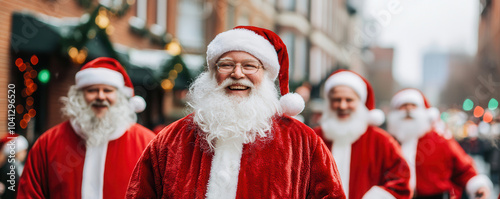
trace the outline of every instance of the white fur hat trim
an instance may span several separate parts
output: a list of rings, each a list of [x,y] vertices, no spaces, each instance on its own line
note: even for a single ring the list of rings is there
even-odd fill
[[[325,95],[329,95],[328,94],[333,87],[341,85],[348,86],[354,90],[359,96],[362,102],[365,103],[367,98],[367,87],[364,81],[357,75],[351,72],[346,71],[342,71],[335,74],[329,77],[325,83],[325,89],[324,87]]]
[[[424,102],[422,94],[418,91],[414,89],[406,89],[399,92],[392,98],[391,103],[391,107],[395,109],[399,108],[402,105],[406,103],[410,103],[414,104],[418,107],[425,108]]]
[[[261,36],[250,30],[244,29],[233,29],[221,33],[216,36],[210,43],[207,47],[207,61],[209,69],[214,68],[216,62],[224,53],[232,51],[243,51],[251,54],[261,61],[272,79],[275,80],[278,74],[280,68],[280,64],[278,60],[278,56],[276,51],[274,47],[268,40]]]

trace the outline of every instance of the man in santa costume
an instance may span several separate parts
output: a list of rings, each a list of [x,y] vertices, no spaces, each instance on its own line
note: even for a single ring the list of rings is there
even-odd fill
[[[127,192],[127,198],[207,198],[211,199],[242,198],[345,198],[333,159],[319,137],[306,125],[290,117],[301,112],[304,106],[302,98],[297,94],[288,93],[288,56],[286,47],[278,35],[269,30],[251,26],[240,26],[231,30],[218,34],[207,48],[207,61],[208,69],[199,76],[190,87],[188,95],[188,103],[193,113],[171,124],[161,131],[144,152],[134,171]],[[274,81],[279,75],[280,100]]]
[[[98,58],[83,66],[80,71],[76,73],[75,85],[71,86],[67,97],[63,98],[64,106],[63,113],[70,119],[50,129],[39,137],[29,153],[20,181],[18,198],[82,198],[86,199],[115,198],[124,198],[129,179],[136,163],[143,151],[154,136],[153,132],[136,123],[136,113],[145,109],[145,101],[140,96],[134,96],[133,87],[129,77],[119,62],[111,58]]]
[[[327,79],[324,86],[324,92],[327,103],[320,121],[320,126],[315,128],[316,133],[322,137],[335,159],[341,177],[344,190],[348,199],[388,199],[393,198],[404,199],[410,197],[409,180],[409,168],[402,155],[397,142],[385,131],[375,126],[381,124],[384,120],[384,115],[381,110],[375,109],[375,97],[370,83],[364,78],[355,72],[347,70],[338,70]]]
[[[388,130],[401,144],[402,150],[405,158],[410,166],[411,175],[410,186],[414,192],[415,198],[460,198],[463,189],[465,188],[470,198],[477,198],[484,199],[489,198],[492,183],[486,176],[478,174],[474,167],[473,160],[464,151],[454,139],[448,139],[437,133],[433,127],[433,123],[439,118],[439,111],[435,108],[431,107],[424,95],[418,89],[403,89],[395,94],[391,101],[391,110],[388,120]]]

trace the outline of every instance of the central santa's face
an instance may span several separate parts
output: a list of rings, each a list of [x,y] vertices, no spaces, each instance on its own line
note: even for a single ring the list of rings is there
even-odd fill
[[[339,120],[343,121],[348,120],[355,111],[360,103],[360,99],[356,92],[350,87],[342,85],[333,87],[328,94],[328,98],[331,110],[336,114]]]
[[[216,79],[219,86],[225,79],[231,78],[234,80],[241,80],[246,79],[253,83],[255,89],[261,84],[264,74],[264,69],[260,68],[256,73],[252,74],[244,74],[242,70],[242,63],[256,62],[260,63],[260,61],[252,55],[246,52],[238,51],[232,51],[226,53],[221,56],[217,62],[224,61],[231,61],[237,64],[232,73],[221,73],[216,68]],[[245,97],[249,96],[252,88],[251,87],[236,83],[226,86],[225,90],[228,95],[232,95],[236,96]]]
[[[96,115],[96,117],[100,118],[104,116],[107,111],[108,111],[110,106],[114,105],[117,99],[117,89],[113,86],[102,84],[97,84],[86,87],[81,90],[83,90],[84,98],[87,104],[90,105],[92,109]]]

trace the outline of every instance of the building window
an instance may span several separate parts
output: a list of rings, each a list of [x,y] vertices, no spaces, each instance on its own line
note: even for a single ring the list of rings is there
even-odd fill
[[[307,0],[297,0],[297,12],[306,17],[308,16],[309,6],[309,1]]]
[[[231,29],[236,26],[235,16],[236,10],[235,6],[232,4],[228,4],[227,8],[226,25],[226,29]]]
[[[307,59],[308,55],[307,46],[307,42],[306,38],[302,35],[296,35],[295,39],[294,52],[294,64],[292,76],[292,81],[296,82],[300,82],[305,80],[306,79]]]
[[[281,4],[283,9],[289,11],[295,11],[296,9],[296,2],[297,4],[296,0],[281,0]]]
[[[136,2],[137,8],[137,17],[145,22],[146,22],[147,18],[147,0],[137,0],[137,4]]]
[[[181,44],[186,48],[195,48],[199,49],[203,48],[205,44],[204,40],[203,15],[203,2],[199,0],[180,0],[178,6],[179,4],[179,9],[177,21],[178,26],[177,27],[177,36]]]
[[[323,11],[323,1],[321,0],[317,0],[315,1],[311,1],[311,17],[310,15],[311,22],[313,27],[317,28],[321,28],[323,19],[325,19],[322,17]]]
[[[250,21],[249,16],[247,12],[243,12],[242,14],[238,16],[237,23],[239,25],[250,25]]]
[[[156,24],[163,27],[164,28],[166,28],[167,22],[167,0],[157,0],[157,15]]]
[[[290,74],[294,74],[295,70],[295,58],[294,60],[295,54],[295,36],[292,32],[286,31],[280,33],[280,36],[285,44],[287,48],[289,61],[289,72]]]

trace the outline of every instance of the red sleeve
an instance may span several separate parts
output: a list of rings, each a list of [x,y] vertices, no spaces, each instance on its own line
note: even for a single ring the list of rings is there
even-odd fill
[[[307,198],[326,198],[345,199],[346,197],[343,190],[339,174],[337,169],[336,164],[330,152],[322,142],[318,136],[317,139],[317,145],[312,155],[313,155],[311,162],[310,172],[311,172],[310,176],[311,180],[310,184]]]
[[[447,142],[449,142],[450,150],[454,166],[451,181],[462,188],[466,186],[467,182],[473,177],[477,175],[476,169],[474,168],[474,164],[472,158],[468,155],[465,152],[457,142],[453,139],[452,139]]]
[[[157,153],[156,143],[157,145],[157,139],[153,139],[144,151],[142,155],[138,161],[135,167],[130,180],[126,194],[126,198],[161,198],[161,195],[157,195],[157,193],[162,193],[161,176],[159,171],[158,162],[158,155],[163,153]]]
[[[46,154],[45,147],[46,143],[43,136],[36,141],[34,145],[30,151],[25,164],[22,175],[20,178],[19,189],[17,194],[17,198],[27,198],[34,199],[45,198],[49,198],[48,191],[47,171],[48,171],[46,158]]]

